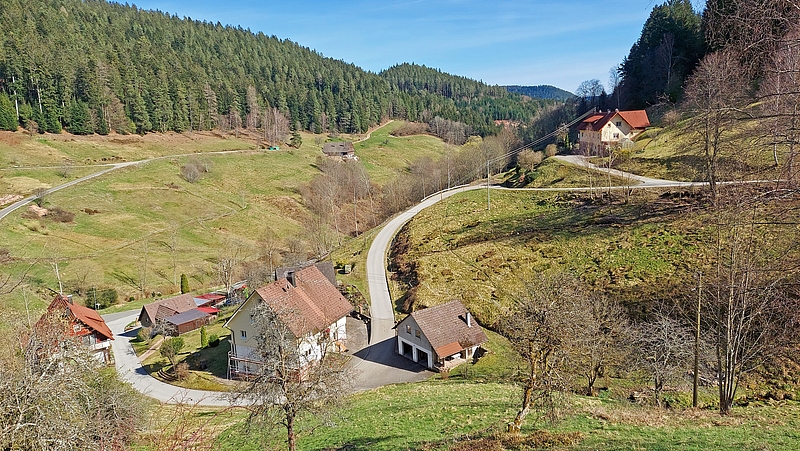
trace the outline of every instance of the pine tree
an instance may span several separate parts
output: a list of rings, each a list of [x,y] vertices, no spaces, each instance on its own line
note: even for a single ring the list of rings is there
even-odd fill
[[[17,130],[17,123],[15,110],[13,105],[8,97],[5,93],[0,93],[0,130],[15,131]]]
[[[69,114],[69,123],[68,132],[78,135],[86,135],[94,133],[90,112],[87,104],[81,101],[75,101],[70,105]]]
[[[180,282],[181,294],[185,294],[189,292],[190,290],[188,279],[186,275],[182,273],[180,277]]]

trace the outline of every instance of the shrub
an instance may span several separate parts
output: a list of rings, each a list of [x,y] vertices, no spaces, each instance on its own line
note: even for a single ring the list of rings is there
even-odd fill
[[[542,152],[534,151],[527,149],[520,153],[518,159],[518,163],[522,169],[530,171],[534,170],[543,160],[543,156]]]
[[[59,207],[56,207],[49,210],[47,216],[49,218],[55,222],[66,223],[73,222],[75,214],[66,210],[64,210]]]
[[[208,347],[209,343],[209,339],[205,326],[201,326],[200,331],[200,341],[201,349],[204,348]]]
[[[190,290],[189,285],[188,278],[185,274],[181,274],[180,283],[181,294],[185,294],[189,292]]]
[[[149,341],[150,337],[151,337],[152,329],[147,327],[141,327],[137,333],[136,340],[140,342],[145,342]]]
[[[181,363],[176,364],[174,373],[178,380],[184,380],[188,378],[189,374],[189,368],[187,363],[185,362],[181,362]]]
[[[557,146],[554,144],[548,144],[545,149],[545,153],[544,151],[546,157],[551,157],[556,155],[557,151]]]
[[[220,341],[219,337],[215,334],[213,334],[209,336],[208,346],[211,347],[215,347],[219,345]]]
[[[188,182],[193,183],[197,182],[200,178],[201,174],[199,169],[194,165],[190,164],[186,164],[181,167],[181,177]]]

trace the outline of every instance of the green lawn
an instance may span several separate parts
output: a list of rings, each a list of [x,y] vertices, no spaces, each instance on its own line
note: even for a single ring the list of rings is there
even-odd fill
[[[680,214],[668,203],[653,204],[646,202],[651,193],[636,193],[629,204],[604,204],[571,194],[498,191],[492,195],[492,209],[487,211],[485,192],[473,191],[450,197],[443,202],[424,210],[411,221],[404,231],[412,244],[406,258],[416,263],[419,282],[414,291],[417,304],[429,306],[460,298],[483,324],[492,324],[503,307],[523,290],[525,280],[535,272],[559,269],[577,273],[588,284],[625,303],[634,303],[641,299],[655,299],[673,291],[674,285],[706,262],[697,251],[698,231],[691,218]],[[393,298],[398,299],[406,294],[403,284],[398,284],[399,291],[392,291]]]
[[[235,307],[227,307],[220,314],[217,320],[206,326],[207,336],[216,335],[221,339],[218,346],[202,348],[200,329],[188,332],[180,336],[184,341],[184,347],[176,359],[176,363],[186,362],[189,366],[190,376],[187,380],[169,382],[185,388],[220,391],[227,391],[229,386],[221,383],[220,379],[227,379],[227,354],[230,349],[229,338],[231,331],[223,327],[225,322],[235,311]],[[146,370],[152,374],[161,369],[170,372],[169,361],[156,352],[142,362]]]
[[[73,222],[61,223],[50,220],[25,218],[25,208],[3,219],[4,226],[0,231],[0,243],[9,250],[19,268],[29,261],[36,262],[29,272],[33,286],[58,287],[52,262],[58,261],[61,280],[68,292],[74,292],[81,287],[115,287],[123,300],[152,298],[154,294],[169,295],[177,291],[180,274],[187,273],[192,289],[202,289],[215,285],[215,263],[222,249],[236,242],[246,249],[244,259],[256,259],[255,243],[269,227],[285,245],[288,240],[299,238],[310,249],[309,234],[306,229],[310,217],[299,190],[317,174],[316,161],[323,156],[319,150],[326,137],[303,133],[303,144],[299,150],[286,147],[276,152],[262,151],[223,155],[201,155],[197,158],[209,163],[210,171],[194,184],[180,178],[180,167],[188,161],[189,157],[172,157],[112,172],[96,179],[49,195],[45,200],[45,208],[57,207],[75,214]],[[392,123],[385,129],[376,130],[374,138],[358,144],[361,164],[375,167],[370,172],[380,180],[403,170],[410,160],[425,155],[436,157],[441,150],[441,140],[427,136],[397,139],[391,148],[381,148],[381,140],[396,123]],[[130,151],[124,156],[144,157],[188,150],[187,146],[196,141],[201,151],[216,150],[224,145],[246,142],[232,138],[207,138],[193,140],[181,134],[170,138],[180,144],[177,149],[167,149],[158,143],[138,143],[141,137],[116,137],[135,144],[114,144]],[[53,143],[49,140],[63,137],[43,136],[52,152],[59,148],[73,159],[88,152],[87,147],[101,146],[93,142],[69,141]],[[38,169],[29,174],[29,188],[40,183],[57,184],[54,169]],[[9,296],[5,305],[16,311],[24,311],[24,300],[19,291]],[[29,299],[31,309],[40,310],[49,300]],[[142,302],[122,303],[121,309],[140,308]],[[20,146],[31,144],[25,139]]]

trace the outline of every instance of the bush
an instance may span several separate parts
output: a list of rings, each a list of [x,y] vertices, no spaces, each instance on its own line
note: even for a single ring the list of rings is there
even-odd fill
[[[74,213],[64,210],[59,207],[56,207],[49,210],[47,216],[49,218],[55,222],[64,223],[68,223],[73,222],[75,215]]]
[[[544,151],[546,157],[551,157],[556,155],[557,151],[557,146],[554,144],[548,144],[545,149],[545,153]]]
[[[201,349],[204,348],[208,347],[209,343],[209,339],[205,326],[201,326],[200,331],[200,343]]]
[[[527,149],[520,153],[518,159],[518,163],[522,169],[529,171],[533,171],[543,160],[543,156],[542,152],[534,151]]]
[[[151,328],[145,327],[141,327],[137,333],[136,340],[140,342],[148,342],[151,336],[152,330]]]
[[[188,278],[185,274],[181,274],[180,280],[180,284],[181,294],[185,294],[189,292],[190,290],[189,285]]]
[[[190,164],[186,164],[181,167],[181,177],[188,182],[193,183],[197,182],[201,176],[200,170],[194,165]]]
[[[187,362],[181,362],[176,365],[174,373],[178,380],[184,380],[188,378],[189,374],[189,368]]]
[[[210,347],[214,347],[218,346],[220,342],[220,338],[215,334],[213,334],[209,336],[208,346]]]

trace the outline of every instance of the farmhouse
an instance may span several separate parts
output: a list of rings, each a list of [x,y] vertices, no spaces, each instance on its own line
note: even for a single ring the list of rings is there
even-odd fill
[[[111,363],[111,341],[114,340],[113,335],[103,319],[96,311],[81,305],[75,304],[69,296],[57,295],[48,307],[47,312],[36,324],[36,328],[40,330],[49,329],[44,331],[51,333],[56,321],[62,322],[66,329],[61,337],[56,340],[66,340],[73,339],[94,353],[97,359],[107,364]]]
[[[326,155],[330,157],[340,157],[344,159],[350,159],[355,158],[354,151],[354,146],[352,142],[329,142],[324,144],[322,151]]]
[[[263,303],[275,312],[278,317],[288,328],[296,339],[301,341],[301,348],[309,363],[321,358],[320,338],[325,336],[340,343],[346,340],[345,319],[352,310],[352,306],[320,270],[315,266],[309,266],[254,291],[225,324],[225,327],[231,330],[231,349],[229,353],[229,376],[243,376],[256,373],[259,367],[258,357],[256,353],[257,341],[257,332],[252,321],[252,317],[255,307]]]
[[[456,299],[445,304],[416,311],[410,314],[396,325],[397,349],[398,353],[432,370],[438,371],[449,368],[464,359],[472,358],[477,348],[488,340],[481,327],[477,324],[461,302]]]
[[[579,147],[582,153],[598,155],[605,152],[615,145],[619,145],[625,147],[631,145],[635,136],[645,130],[650,124],[647,114],[644,110],[621,111],[617,110],[603,113],[594,114],[583,121],[578,128]]]
[[[192,294],[183,294],[174,297],[154,302],[143,306],[139,316],[139,321],[142,327],[154,327],[160,322],[173,315],[185,312],[196,308],[197,305]]]

